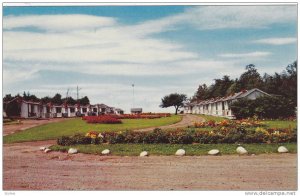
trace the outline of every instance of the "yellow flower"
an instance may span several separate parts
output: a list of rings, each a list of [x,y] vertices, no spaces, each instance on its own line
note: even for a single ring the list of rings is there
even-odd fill
[[[99,138],[103,138],[104,137],[100,132],[98,135]]]
[[[279,135],[281,133],[278,131],[274,131],[273,135],[274,134],[275,135]]]
[[[260,132],[266,135],[270,134],[269,133],[267,130],[261,127],[257,127],[255,130],[256,132]]]

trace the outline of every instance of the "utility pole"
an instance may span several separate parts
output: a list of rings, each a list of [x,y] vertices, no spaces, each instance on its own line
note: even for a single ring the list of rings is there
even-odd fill
[[[79,90],[81,90],[81,88],[79,89],[77,85],[77,102],[79,99]]]
[[[133,109],[134,107],[134,84],[132,84],[133,90]]]
[[[68,87],[66,95],[66,100],[68,97],[69,91],[70,89]]]

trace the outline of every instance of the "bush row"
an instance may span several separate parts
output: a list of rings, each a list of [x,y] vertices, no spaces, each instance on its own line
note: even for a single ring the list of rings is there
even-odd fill
[[[244,99],[239,99],[238,101],[234,102],[230,105],[230,107],[233,113],[237,119],[249,118],[250,117],[256,116],[261,119],[283,119],[295,116],[296,114],[296,109],[293,100],[285,98],[286,97],[270,96],[263,96],[254,100]]]
[[[206,144],[229,143],[273,143],[296,142],[297,138],[296,130],[285,129],[277,130],[267,130],[262,128],[258,128],[255,130],[247,130],[243,127],[239,127],[233,130],[225,130],[206,131],[184,130],[179,129],[172,131],[163,131],[160,129],[156,129],[150,132],[135,132],[131,131],[119,132],[106,132],[95,134],[96,133],[84,135],[79,134],[69,137],[62,137],[57,140],[57,144],[62,145],[89,144],[111,143],[109,144],[126,143],[139,143],[154,144],[158,143],[177,144],[188,144],[195,143]]]

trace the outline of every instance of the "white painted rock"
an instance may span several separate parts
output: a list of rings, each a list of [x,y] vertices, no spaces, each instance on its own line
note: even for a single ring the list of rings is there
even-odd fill
[[[43,151],[46,153],[48,153],[52,151],[51,149],[47,148]]]
[[[184,149],[178,149],[175,154],[177,156],[184,156],[186,152],[185,151]]]
[[[101,152],[102,155],[106,155],[110,154],[110,150],[108,149],[106,149]]]
[[[287,153],[288,151],[288,150],[285,146],[281,146],[278,148],[278,152],[281,153]]]
[[[68,154],[74,154],[78,153],[78,150],[74,148],[70,148],[68,151]]]
[[[246,149],[244,147],[240,146],[238,148],[237,146],[236,152],[241,155],[247,154],[248,153]]]
[[[211,155],[217,155],[221,152],[217,149],[213,149],[209,151],[208,154]]]
[[[47,148],[45,147],[40,147],[39,149],[42,151],[43,151]]]
[[[149,155],[150,154],[146,151],[144,151],[140,153],[140,157],[144,157]]]

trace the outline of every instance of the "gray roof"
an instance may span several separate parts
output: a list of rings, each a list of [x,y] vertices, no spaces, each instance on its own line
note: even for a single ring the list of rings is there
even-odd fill
[[[131,108],[131,112],[141,112],[142,110],[142,108]]]
[[[97,104],[98,107],[103,108],[110,108],[110,107],[102,103],[101,104]]]
[[[254,89],[241,91],[242,92],[235,93],[231,95],[224,97],[210,98],[212,99],[203,100],[197,103],[195,102],[190,103],[186,103],[185,106],[203,105],[211,103],[213,103],[221,101],[225,101],[237,99],[246,97],[252,93],[256,91],[260,91],[259,92],[268,96],[272,96],[271,95],[259,89],[255,88]]]
[[[253,89],[252,89],[248,91],[245,92],[237,97],[235,98],[242,98],[246,97],[252,93],[256,91],[257,91],[268,96],[269,96],[271,95],[259,89],[255,88]]]

